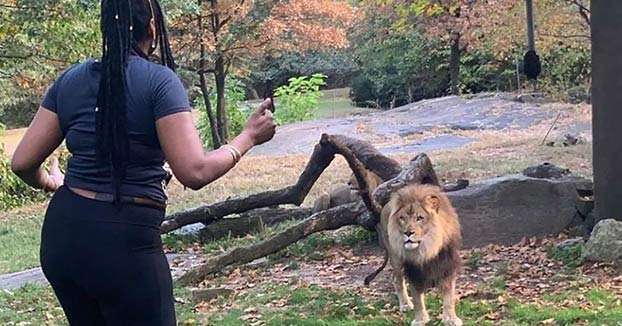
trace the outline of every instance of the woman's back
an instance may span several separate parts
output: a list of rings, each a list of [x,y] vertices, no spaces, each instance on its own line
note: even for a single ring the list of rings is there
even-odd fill
[[[163,181],[167,175],[163,168],[164,156],[157,135],[155,121],[162,117],[190,109],[187,95],[179,79],[173,71],[161,65],[156,64],[137,56],[130,56],[126,73],[127,79],[127,131],[129,143],[129,158],[121,188],[121,195],[147,198],[166,203]],[[111,179],[111,165],[107,162],[103,163],[97,160],[96,145],[96,116],[101,64],[92,58],[67,70],[51,87],[43,100],[42,107],[57,113],[67,146],[72,155],[68,163],[65,180],[67,186],[105,193],[113,193],[113,185]]]

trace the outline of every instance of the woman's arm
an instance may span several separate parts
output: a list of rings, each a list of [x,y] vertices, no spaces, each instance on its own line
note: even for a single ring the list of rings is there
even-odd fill
[[[13,155],[11,165],[12,171],[29,185],[38,189],[43,189],[47,191],[54,191],[63,184],[63,176],[58,167],[58,161],[54,161],[52,174],[50,175],[40,167],[45,161],[62,142],[63,137],[58,117],[55,113],[44,108],[39,108],[32,122]]]
[[[222,176],[235,166],[235,161],[230,151],[223,148],[208,153],[204,153],[203,147],[190,113],[185,111],[163,117],[157,120],[156,126],[159,139],[167,160],[175,176],[183,185],[195,190],[199,189],[214,181]],[[271,100],[266,100],[251,116],[243,132],[229,144],[234,147],[243,155],[254,146],[270,140],[274,135],[276,127],[272,113],[267,109],[271,107]]]

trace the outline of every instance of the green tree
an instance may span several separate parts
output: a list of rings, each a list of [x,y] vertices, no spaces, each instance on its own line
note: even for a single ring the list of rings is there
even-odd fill
[[[11,121],[11,125],[28,123],[36,109],[39,99],[59,72],[67,67],[99,52],[98,8],[96,1],[68,1],[52,0],[48,1],[28,0],[15,1],[9,0],[0,0],[0,113],[4,112],[4,117],[19,118]]]

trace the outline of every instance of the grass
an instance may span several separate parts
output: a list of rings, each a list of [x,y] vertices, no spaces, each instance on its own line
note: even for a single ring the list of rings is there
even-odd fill
[[[583,260],[582,256],[583,250],[583,245],[577,244],[566,248],[562,248],[555,246],[551,246],[547,248],[547,253],[550,258],[553,258],[561,262],[566,266],[572,268],[578,267],[583,264]]]
[[[33,215],[27,215],[23,216],[15,215],[0,216],[0,256],[0,274],[16,272],[35,267],[39,265],[39,253],[40,235],[43,219],[40,215],[35,214]]]
[[[405,314],[397,312],[395,296],[391,293],[376,295],[366,295],[351,291],[325,288],[314,285],[299,285],[266,283],[246,293],[238,293],[234,297],[196,304],[192,303],[189,291],[181,288],[175,289],[176,308],[179,325],[210,325],[227,326],[258,325],[275,326],[368,325],[372,326],[409,325],[414,317],[412,312]],[[600,289],[593,289],[587,293],[568,292],[544,296],[535,302],[524,303],[514,299],[504,302],[466,298],[459,301],[457,311],[466,325],[475,326],[493,325],[510,326],[552,325],[561,326],[576,325],[619,326],[622,319],[622,307],[615,293]],[[0,325],[65,325],[63,313],[50,288],[46,286],[27,285],[13,292],[0,292]],[[426,304],[432,319],[430,325],[440,325],[441,304],[437,295],[431,294],[426,297]]]

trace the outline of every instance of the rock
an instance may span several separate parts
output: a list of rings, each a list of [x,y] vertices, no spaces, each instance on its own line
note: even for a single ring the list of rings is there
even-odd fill
[[[573,146],[583,143],[582,139],[580,137],[572,135],[573,134],[566,134],[563,139],[562,144],[564,147]]]
[[[573,238],[565,240],[557,244],[556,247],[562,250],[565,250],[574,247],[578,245],[583,245],[585,241],[582,237],[575,237],[577,238]]]
[[[526,168],[522,173],[524,175],[528,177],[543,179],[557,179],[572,175],[571,174],[570,170],[558,167],[548,162],[545,162],[541,164],[536,166]]]
[[[222,297],[226,298],[231,296],[235,292],[231,289],[223,288],[196,288],[191,290],[192,298],[195,303],[210,301],[214,299]]]
[[[611,219],[607,219],[599,222],[594,228],[590,237],[585,247],[584,254],[584,258],[589,261],[597,262],[616,263],[622,263],[622,222]]]
[[[573,177],[552,180],[531,178],[520,175],[511,175],[473,184],[464,190],[446,193],[459,214],[462,227],[464,248],[484,246],[490,244],[498,244],[507,245],[519,243],[524,237],[545,236],[562,232],[573,220],[576,212],[575,205],[577,199],[576,184],[586,180]]]

